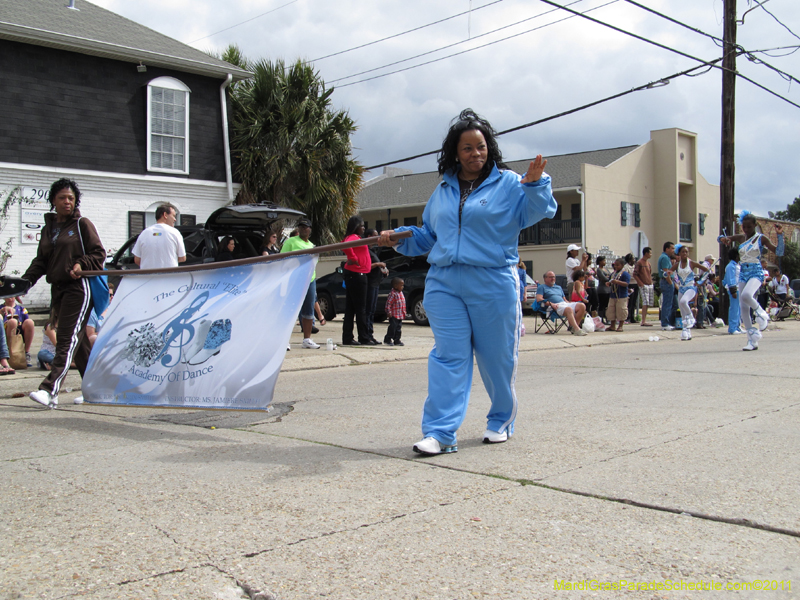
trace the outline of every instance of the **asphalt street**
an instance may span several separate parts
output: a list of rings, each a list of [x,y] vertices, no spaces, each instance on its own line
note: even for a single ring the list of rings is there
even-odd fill
[[[72,405],[80,379],[71,373],[57,410],[43,409],[23,395],[36,388],[44,372],[36,369],[0,378],[0,599],[23,598],[377,599],[768,598],[791,599],[800,591],[800,399],[797,360],[800,350],[800,321],[772,324],[757,352],[741,352],[745,336],[728,336],[721,330],[698,331],[691,342],[680,342],[678,333],[632,326],[623,333],[598,333],[587,336],[528,334],[522,339],[517,382],[519,409],[515,434],[506,444],[482,445],[488,399],[476,368],[470,409],[459,433],[459,453],[426,458],[413,454],[427,382],[426,356],[432,345],[430,329],[404,325],[403,348],[339,348],[334,351],[301,349],[296,331],[277,386],[272,412],[211,412]],[[340,324],[333,321],[316,338],[339,340]]]

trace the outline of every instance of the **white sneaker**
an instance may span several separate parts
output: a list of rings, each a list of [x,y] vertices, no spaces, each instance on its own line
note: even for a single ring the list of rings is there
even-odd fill
[[[84,399],[83,395],[79,395],[73,400],[74,404],[79,405],[83,404],[84,403]]]
[[[289,344],[287,344],[287,351],[291,351],[291,345]]]
[[[587,332],[582,329],[578,328],[580,329],[574,329],[570,332],[574,335],[580,336],[584,336],[588,335]]]
[[[37,390],[30,393],[29,397],[36,402],[46,407],[51,408],[56,408],[58,401],[58,397],[52,395],[45,390]]]
[[[502,432],[498,432],[488,429],[486,429],[483,436],[483,443],[487,444],[492,443],[502,443],[508,441],[508,436],[507,431]]]
[[[675,329],[675,327],[671,325],[666,325],[668,326],[662,327],[663,332],[664,331],[671,331]]]
[[[756,321],[758,325],[758,330],[762,331],[766,330],[768,326],[770,318],[769,316],[763,309],[759,308],[756,312]]]
[[[688,329],[683,329],[681,333],[681,341],[688,341],[692,339],[690,330]]]
[[[758,341],[762,338],[762,334],[758,330],[757,328],[753,328],[747,331],[748,342],[744,348],[743,346],[743,351],[752,351],[758,349]]]
[[[452,453],[457,452],[457,445],[442,445],[439,441],[432,437],[427,437],[422,440],[413,446],[413,451],[425,455],[435,455],[445,453]]]
[[[732,332],[728,332],[732,335],[735,335],[745,333],[740,330],[737,329]]]
[[[316,343],[310,338],[305,338],[302,343],[302,347],[308,349],[319,349],[320,345]]]

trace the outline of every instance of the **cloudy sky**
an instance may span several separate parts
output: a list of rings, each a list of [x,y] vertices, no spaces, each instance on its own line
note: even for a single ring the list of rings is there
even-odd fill
[[[95,3],[199,49],[220,51],[235,42],[250,59],[312,60],[324,80],[334,87],[333,105],[348,110],[360,129],[353,138],[357,159],[367,167],[439,148],[450,119],[465,107],[472,107],[501,130],[547,117],[697,66],[698,62],[577,17],[537,0],[142,0],[95,0]],[[721,71],[714,69],[697,77],[680,77],[666,86],[639,92],[548,123],[503,136],[499,141],[505,158],[512,160],[645,143],[651,130],[678,127],[699,134],[700,171],[709,182],[719,184]],[[736,127],[736,207],[761,214],[782,209],[800,194],[800,109],[740,78],[737,82]],[[761,8],[754,0],[738,0],[739,44],[756,58],[800,79],[800,51],[771,49],[800,45],[800,3],[796,0],[766,0]],[[715,40],[677,25],[624,0],[557,0],[572,9],[705,61],[722,56]],[[722,38],[723,0],[639,0],[639,3],[711,35]],[[800,87],[764,65],[741,56],[736,64],[740,73],[800,106]],[[433,157],[395,165],[419,172],[436,169]],[[369,44],[420,26],[418,31]]]

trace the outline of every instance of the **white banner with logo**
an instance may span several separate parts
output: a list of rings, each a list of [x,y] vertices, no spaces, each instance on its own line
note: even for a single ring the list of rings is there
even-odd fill
[[[123,278],[108,311],[91,354],[82,386],[86,402],[100,404],[217,409],[266,410],[272,399],[275,384],[288,344],[317,261],[316,255],[302,255],[248,265],[216,268],[211,270],[153,275],[135,275]]]

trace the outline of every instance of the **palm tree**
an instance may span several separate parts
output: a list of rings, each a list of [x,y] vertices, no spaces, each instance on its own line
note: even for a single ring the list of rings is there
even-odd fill
[[[253,78],[233,84],[232,93],[232,152],[236,165],[236,174],[242,185],[236,203],[266,201],[300,210],[308,215],[313,224],[312,240],[318,244],[328,244],[341,240],[347,220],[357,211],[356,196],[362,184],[363,168],[352,157],[351,135],[357,127],[346,111],[333,111],[330,98],[334,88],[327,88],[313,67],[299,60],[287,67],[283,60],[248,62],[236,46],[230,46],[221,58],[254,73]]]

